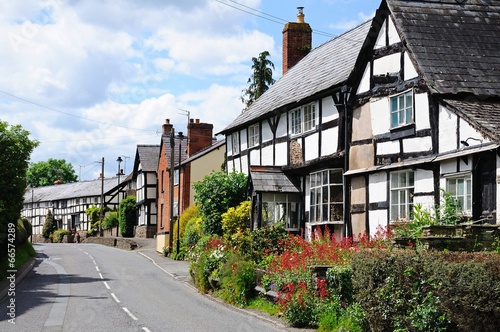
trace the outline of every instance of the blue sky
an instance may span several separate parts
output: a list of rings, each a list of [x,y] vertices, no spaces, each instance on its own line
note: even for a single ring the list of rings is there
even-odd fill
[[[183,110],[189,111],[191,118],[214,124],[214,133],[220,131],[240,113],[243,107],[240,100],[251,72],[251,58],[265,50],[269,51],[275,67],[274,79],[281,77],[281,37],[284,23],[296,21],[297,7],[304,7],[305,20],[313,29],[313,48],[371,18],[380,4],[380,0],[304,0],[300,1],[254,0],[142,0],[105,1],[99,0],[28,0],[24,1],[1,1],[0,6],[0,108],[0,120],[21,125],[42,143],[32,154],[32,162],[56,158],[71,162],[77,174],[84,180],[97,178],[101,166],[95,162],[105,158],[105,177],[113,176],[117,171],[117,156],[128,157],[125,172],[131,172],[137,144],[159,144],[162,123],[169,118],[177,131],[186,131],[187,117]]]

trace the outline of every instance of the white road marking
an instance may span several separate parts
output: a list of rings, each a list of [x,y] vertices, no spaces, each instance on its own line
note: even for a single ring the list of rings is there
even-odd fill
[[[142,329],[147,332],[151,332],[147,327],[143,327]]]
[[[100,272],[99,274],[100,278],[103,279],[104,279],[102,274]]]
[[[90,255],[89,254],[89,259],[90,257],[93,261],[95,259]]]
[[[126,307],[122,307],[123,310],[134,320],[138,320],[138,318],[133,315]]]
[[[93,260],[94,265],[96,265],[98,264],[94,261],[96,260]]]
[[[119,303],[120,303],[120,301],[113,292],[112,294],[111,292],[111,295],[116,302]]]
[[[164,269],[160,266],[152,259],[149,257],[145,255],[140,252],[137,253],[143,256],[149,260],[153,262],[153,264],[170,276],[175,279],[175,275],[174,275],[166,270]]]
[[[98,272],[100,272],[99,267],[96,265],[95,267]]]
[[[109,285],[108,285],[106,281],[103,282],[107,289],[110,290],[111,289]]]

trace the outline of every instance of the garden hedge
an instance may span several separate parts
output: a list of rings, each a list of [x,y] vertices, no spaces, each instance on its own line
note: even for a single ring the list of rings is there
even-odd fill
[[[416,250],[362,250],[353,255],[352,265],[354,296],[364,309],[371,331],[392,331],[396,330],[417,331],[497,331],[500,324],[500,257],[498,253],[421,252]]]

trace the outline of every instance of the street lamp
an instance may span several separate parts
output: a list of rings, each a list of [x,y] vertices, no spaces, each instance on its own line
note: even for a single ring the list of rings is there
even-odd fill
[[[120,182],[121,168],[120,168],[122,160],[121,156],[119,156],[116,161],[117,161],[118,165],[117,180],[118,178],[118,188],[117,186],[118,194],[117,192],[118,200],[118,221],[120,217],[120,205],[119,207],[120,201]],[[116,237],[118,237],[119,229],[119,222],[118,223],[118,224],[116,227]]]
[[[179,149],[178,170],[178,212],[177,219],[178,223],[177,232],[177,246],[176,251],[177,255],[179,254],[180,240],[180,224],[181,202],[181,173],[181,161],[182,141],[184,137],[183,132],[179,132],[177,136],[179,140]]]

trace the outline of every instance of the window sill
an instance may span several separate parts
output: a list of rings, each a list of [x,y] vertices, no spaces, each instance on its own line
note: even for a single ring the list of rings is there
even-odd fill
[[[410,124],[390,129],[390,140],[395,140],[412,136],[415,136],[416,132],[415,126],[415,122]]]

